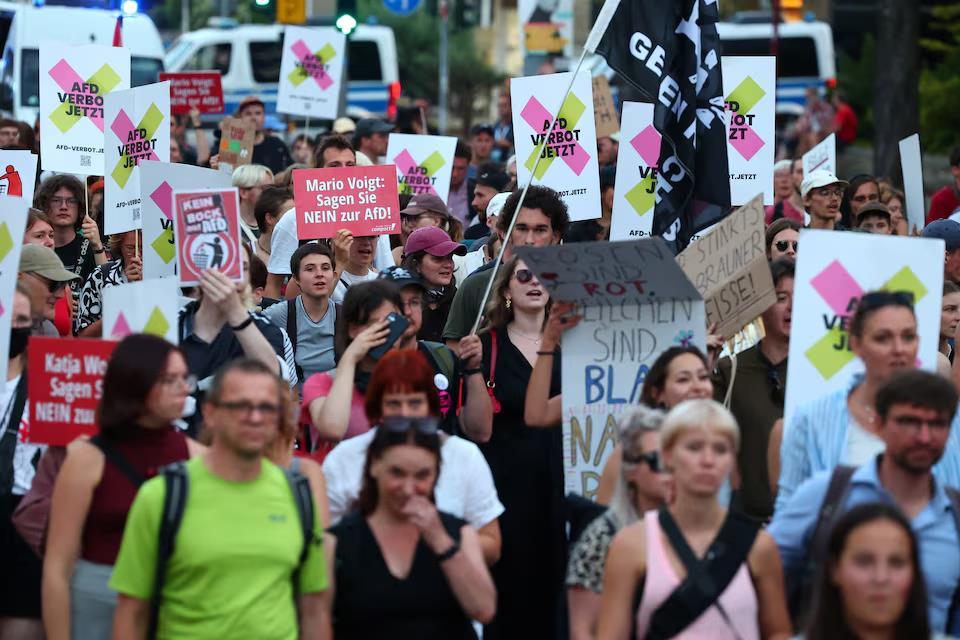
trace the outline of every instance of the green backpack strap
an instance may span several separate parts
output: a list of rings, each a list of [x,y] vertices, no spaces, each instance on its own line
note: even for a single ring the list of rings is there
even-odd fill
[[[163,467],[160,471],[164,479],[165,490],[157,551],[157,558],[151,602],[151,610],[147,638],[151,640],[156,637],[159,619],[159,613],[168,562],[174,550],[175,538],[182,522],[189,490],[189,484],[185,461],[181,461]]]
[[[455,356],[451,349],[445,345],[437,342],[427,341],[420,341],[420,343],[433,360],[437,368],[445,375],[452,385],[455,378],[456,370],[456,365]]]
[[[293,496],[303,537],[303,544],[296,569],[293,573],[293,594],[299,594],[300,574],[307,557],[310,546],[314,541],[314,501],[308,478],[300,472],[288,469],[283,469],[285,475]]]

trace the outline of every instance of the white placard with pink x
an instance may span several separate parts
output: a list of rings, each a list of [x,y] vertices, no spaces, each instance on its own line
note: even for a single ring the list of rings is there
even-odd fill
[[[319,119],[335,119],[338,115],[346,41],[344,34],[332,27],[301,27],[287,26],[284,34],[277,100],[277,112]]]

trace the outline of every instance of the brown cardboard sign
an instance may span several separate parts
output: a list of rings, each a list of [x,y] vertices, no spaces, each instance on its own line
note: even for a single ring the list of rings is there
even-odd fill
[[[620,131],[619,118],[614,103],[608,81],[605,76],[594,76],[592,80],[593,90],[594,112],[597,138],[607,137]]]
[[[730,338],[776,302],[776,295],[766,256],[763,197],[761,193],[716,225],[707,233],[677,256],[677,261],[687,276],[705,300],[708,325],[718,323],[717,334]]]
[[[224,119],[222,126],[219,153],[220,164],[228,164],[234,167],[251,163],[256,133],[255,126],[238,118],[229,117]]]

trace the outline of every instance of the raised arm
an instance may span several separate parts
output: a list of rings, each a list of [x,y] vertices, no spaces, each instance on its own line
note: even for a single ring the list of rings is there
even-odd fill
[[[461,370],[467,388],[466,393],[466,400],[461,410],[460,419],[461,426],[468,437],[476,442],[488,442],[492,434],[493,413],[489,394],[486,389],[486,384],[481,370],[482,364],[482,342],[475,334],[464,337],[460,342],[460,356],[462,363]]]
[[[559,425],[562,420],[562,395],[550,396],[550,389],[555,358],[560,356],[557,350],[563,333],[579,324],[583,316],[571,315],[576,305],[572,303],[556,302],[553,306],[542,336],[539,354],[532,371],[525,398],[524,421],[528,427],[551,427]]]

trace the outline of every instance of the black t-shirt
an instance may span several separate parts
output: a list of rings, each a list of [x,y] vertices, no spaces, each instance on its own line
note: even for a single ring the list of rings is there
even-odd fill
[[[81,290],[88,277],[96,268],[94,249],[84,237],[78,234],[70,243],[54,249],[66,269],[81,278],[72,280],[69,285],[74,297],[78,297]]]
[[[274,174],[279,173],[286,169],[293,161],[286,144],[278,138],[271,135],[265,135],[263,142],[254,146],[252,162],[255,164],[260,164],[270,168]]]

